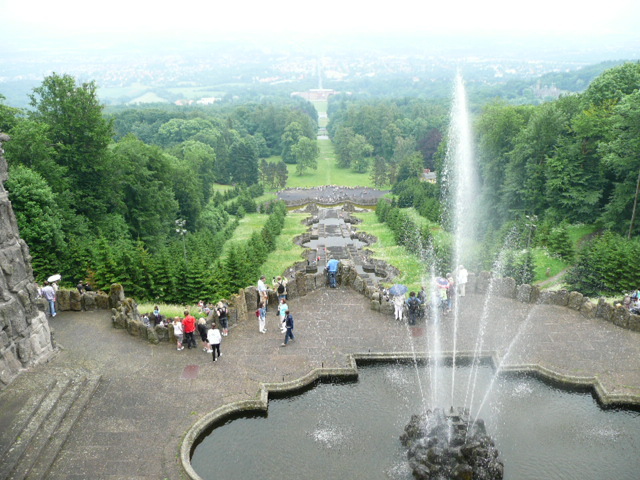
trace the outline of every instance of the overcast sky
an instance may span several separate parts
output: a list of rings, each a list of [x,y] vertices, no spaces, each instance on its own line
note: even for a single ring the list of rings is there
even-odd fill
[[[330,0],[311,2],[295,0],[182,0],[167,2],[163,0],[111,0],[107,2],[94,2],[83,0],[0,0],[0,15],[2,19],[0,39],[8,35],[27,37],[45,36],[58,37],[75,34],[138,32],[143,34],[191,32],[216,37],[231,32],[329,33],[338,32],[352,33],[421,32],[429,34],[514,35],[586,35],[591,37],[618,34],[637,34],[640,30],[640,0],[608,0],[604,2],[585,2],[581,0],[535,0],[524,2],[509,0],[398,0],[383,3],[348,0]]]

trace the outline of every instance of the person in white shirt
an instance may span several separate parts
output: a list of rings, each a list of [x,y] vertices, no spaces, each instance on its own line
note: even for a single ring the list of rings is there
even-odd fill
[[[207,339],[211,349],[207,352],[212,353],[213,362],[217,361],[217,359],[221,357],[220,347],[222,336],[219,329],[216,327],[215,323],[212,323],[207,335]],[[216,359],[216,352],[218,357]]]
[[[463,265],[459,265],[457,274],[457,278],[458,292],[461,297],[464,297],[466,292],[466,284],[468,281],[468,273]]]

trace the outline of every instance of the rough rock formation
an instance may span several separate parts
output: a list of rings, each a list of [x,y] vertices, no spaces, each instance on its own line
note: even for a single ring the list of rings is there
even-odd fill
[[[418,480],[501,480],[503,476],[503,465],[498,456],[498,452],[492,440],[487,434],[482,420],[471,421],[467,411],[461,409],[453,410],[448,412],[438,409],[427,412],[424,416],[413,415],[400,438],[403,445],[408,448],[407,458],[414,477]]]
[[[10,140],[6,134],[0,134],[0,388],[6,386],[24,369],[48,358],[54,350],[51,332],[45,313],[37,308],[37,288],[34,282],[31,259],[27,245],[20,237],[15,217],[3,183],[7,180],[7,165],[3,155],[2,143]]]

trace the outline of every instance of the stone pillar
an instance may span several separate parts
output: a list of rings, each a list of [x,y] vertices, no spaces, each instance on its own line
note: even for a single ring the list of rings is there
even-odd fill
[[[27,245],[19,236],[17,224],[4,184],[7,179],[7,165],[3,155],[2,143],[10,140],[7,135],[0,133],[0,388],[7,385],[26,368],[47,359],[54,350],[52,336],[46,314],[37,308],[37,288],[34,282],[31,259]]]

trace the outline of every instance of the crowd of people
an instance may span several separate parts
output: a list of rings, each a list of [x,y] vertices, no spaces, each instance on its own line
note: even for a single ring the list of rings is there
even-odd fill
[[[392,302],[394,309],[394,319],[402,322],[406,317],[409,324],[414,326],[419,319],[429,317],[435,318],[436,309],[440,315],[446,315],[452,311],[456,294],[463,298],[466,294],[466,285],[468,281],[468,272],[462,264],[456,271],[455,275],[448,273],[443,277],[435,277],[429,292],[423,285],[419,292],[410,291],[407,299],[406,293],[394,292],[388,289],[382,289],[382,299]]]

